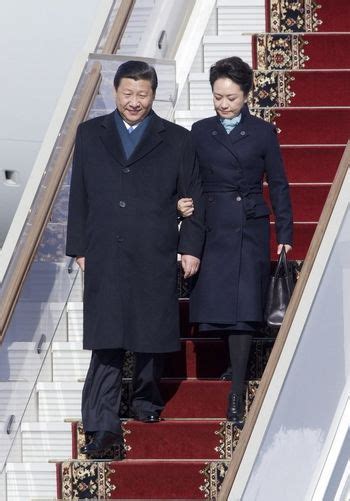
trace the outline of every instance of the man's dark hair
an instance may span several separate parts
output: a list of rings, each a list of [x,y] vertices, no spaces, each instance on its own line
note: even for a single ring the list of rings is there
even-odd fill
[[[252,87],[253,81],[253,72],[250,66],[246,63],[239,57],[231,57],[229,58],[221,59],[211,66],[209,78],[212,89],[214,84],[217,79],[222,78],[229,78],[238,85],[243,92],[245,96],[248,94]]]
[[[119,66],[114,78],[114,86],[116,90],[118,89],[120,82],[122,78],[127,78],[135,80],[146,80],[150,82],[154,94],[158,86],[158,82],[157,75],[155,69],[146,62],[140,61],[131,60],[123,63]]]

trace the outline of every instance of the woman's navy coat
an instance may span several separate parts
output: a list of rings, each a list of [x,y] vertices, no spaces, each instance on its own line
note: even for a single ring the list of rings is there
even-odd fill
[[[179,331],[177,289],[177,252],[200,257],[204,238],[204,217],[201,208],[201,185],[190,132],[153,114],[140,142],[128,160],[125,157],[113,114],[90,120],[80,125],[77,133],[70,194],[66,253],[71,256],[85,256],[84,299],[84,348],[89,349],[121,348],[138,352],[169,352],[179,349]],[[184,221],[179,235],[177,219],[177,199],[182,196],[192,196],[198,205],[196,215]]]
[[[270,271],[270,237],[269,208],[262,195],[264,176],[268,182],[271,202],[276,221],[277,242],[292,245],[292,212],[288,185],[285,174],[275,127],[264,121],[251,115],[246,105],[242,111],[242,120],[228,135],[217,116],[199,121],[193,125],[192,134],[198,155],[205,197],[206,215],[206,240],[199,275],[191,296],[190,307],[190,318],[192,322],[234,324],[238,322],[263,322],[263,314]]]

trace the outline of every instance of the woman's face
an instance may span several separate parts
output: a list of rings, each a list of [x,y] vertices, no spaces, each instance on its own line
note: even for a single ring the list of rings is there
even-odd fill
[[[247,99],[239,85],[234,82],[229,78],[220,78],[215,81],[213,87],[213,100],[215,109],[218,115],[223,118],[232,118],[239,115],[243,106],[247,101]]]

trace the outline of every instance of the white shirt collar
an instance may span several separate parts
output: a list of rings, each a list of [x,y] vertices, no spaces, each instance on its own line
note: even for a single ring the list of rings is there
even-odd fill
[[[128,131],[131,127],[134,129],[136,129],[137,126],[140,125],[141,122],[139,122],[133,125],[128,124],[124,119],[123,121],[125,126]]]

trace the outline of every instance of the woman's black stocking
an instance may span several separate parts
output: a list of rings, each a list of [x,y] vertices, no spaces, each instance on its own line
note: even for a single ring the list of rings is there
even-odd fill
[[[232,372],[231,393],[242,394],[244,389],[244,384],[250,351],[253,336],[251,331],[231,331],[228,337],[228,341]]]

